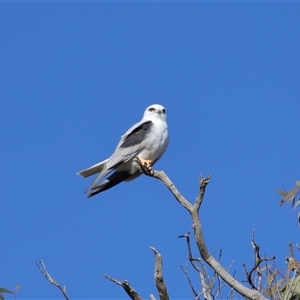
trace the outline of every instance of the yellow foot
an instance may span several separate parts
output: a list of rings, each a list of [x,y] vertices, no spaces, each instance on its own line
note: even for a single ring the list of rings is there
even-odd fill
[[[146,168],[151,175],[154,173],[152,167],[151,168],[152,162],[151,160],[145,160],[141,158],[138,158],[143,166]]]
[[[145,160],[141,158],[139,158],[143,166],[148,167],[146,168],[151,168],[152,162],[151,160]]]

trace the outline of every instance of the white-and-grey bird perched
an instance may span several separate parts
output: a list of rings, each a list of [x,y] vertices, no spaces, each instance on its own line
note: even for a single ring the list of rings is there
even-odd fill
[[[169,143],[168,130],[166,119],[166,111],[164,107],[158,104],[154,104],[146,108],[142,120],[134,125],[122,136],[120,141],[111,157],[103,161],[77,173],[83,177],[87,177],[94,174],[99,173],[86,190],[88,198],[106,190],[124,181],[129,181],[134,179],[142,174],[139,165],[134,159],[137,156],[142,163],[144,165],[150,170],[154,163],[158,161],[165,151]],[[103,182],[99,183],[99,181],[111,172],[114,172],[109,176]]]

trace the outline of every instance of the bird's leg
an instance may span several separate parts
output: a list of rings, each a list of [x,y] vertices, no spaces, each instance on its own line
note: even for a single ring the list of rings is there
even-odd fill
[[[149,172],[152,176],[154,172],[153,171],[152,166],[151,168],[152,164],[152,161],[150,160],[145,160],[141,158],[137,157],[136,157],[139,161],[141,166],[143,166],[146,170],[147,171]]]

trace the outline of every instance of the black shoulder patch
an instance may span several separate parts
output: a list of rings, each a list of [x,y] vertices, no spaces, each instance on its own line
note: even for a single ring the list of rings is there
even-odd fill
[[[133,146],[138,144],[142,142],[145,136],[149,131],[152,125],[152,121],[147,121],[143,123],[135,129],[129,134],[127,136],[123,143],[120,147],[123,148],[125,148]]]

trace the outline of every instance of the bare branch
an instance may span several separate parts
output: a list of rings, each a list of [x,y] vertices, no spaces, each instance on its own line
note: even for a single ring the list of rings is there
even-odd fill
[[[203,261],[199,258],[193,258],[193,257],[190,244],[190,232],[187,232],[189,233],[179,236],[179,238],[186,238],[187,242],[188,252],[188,258],[191,264],[196,271],[199,275],[201,284],[201,289],[202,291],[200,295],[203,295],[205,300],[210,300],[212,297],[212,292],[213,284],[214,280],[212,279],[210,284],[209,282],[208,273],[205,268]],[[183,271],[188,279],[189,283],[192,288],[194,295],[196,294],[196,299],[200,298],[199,297],[196,293],[191,284],[191,282],[189,278],[187,272]],[[202,266],[203,271],[194,263],[197,262]]]
[[[142,299],[134,289],[132,288],[127,280],[124,280],[123,282],[116,279],[108,275],[104,274],[104,277],[117,284],[118,285],[122,286],[125,291],[129,296],[132,300],[142,300]]]
[[[190,243],[190,231],[186,234],[178,237],[180,238],[185,237],[187,241],[188,251],[188,258],[191,264],[195,270],[199,275],[200,278],[202,293],[200,294],[205,296],[203,297],[207,300],[211,298],[212,288],[213,284],[213,280],[210,285],[209,282],[208,273],[206,270],[205,266],[203,262],[200,258],[194,258],[192,254]],[[202,269],[202,270],[197,266],[195,262],[197,262],[201,265]]]
[[[220,294],[221,297],[221,289],[223,285],[223,281],[220,280],[220,278],[216,272],[214,272],[213,277],[213,281],[214,281],[216,277],[218,283],[218,287],[215,293],[216,297],[217,296]],[[222,249],[220,249],[219,254],[218,261],[220,264],[222,253]],[[230,265],[229,267],[226,271],[228,272],[229,268],[230,270]]]
[[[208,184],[211,177],[211,175],[209,175],[205,178],[202,178],[201,174],[200,176],[200,188],[198,196],[194,205],[194,206],[197,210],[198,213],[200,208],[200,207],[203,201],[204,196],[205,192],[205,189]]]
[[[251,299],[255,299],[259,300],[266,299],[262,294],[257,291],[254,291],[246,287],[229,274],[215,258],[209,253],[203,238],[201,222],[198,214],[201,203],[203,202],[205,190],[206,187],[209,182],[211,176],[201,179],[200,186],[200,192],[194,205],[193,205],[182,196],[168,177],[163,171],[154,171],[152,176],[160,180],[164,183],[174,196],[178,202],[182,204],[186,208],[190,214],[193,222],[194,234],[198,249],[202,258],[204,259],[207,264],[211,266],[224,281],[231,287],[239,293],[246,298]]]
[[[251,243],[255,256],[255,262],[254,267],[250,270],[249,274],[246,270],[247,279],[252,288],[253,288],[260,291],[261,290],[262,274],[261,270],[260,265],[263,261],[267,261],[274,260],[275,258],[275,256],[274,256],[270,258],[263,257],[265,258],[261,258],[260,253],[260,246],[256,243],[254,239],[255,235],[255,231],[253,228],[252,234],[252,238]],[[257,286],[254,286],[254,285],[251,279],[252,274],[255,270],[256,271],[258,275]]]
[[[192,213],[192,217],[194,225],[194,233],[196,242],[200,253],[202,257],[218,274],[230,287],[232,287],[239,293],[243,296],[249,299],[266,299],[263,295],[256,291],[249,289],[242,284],[229,274],[222,266],[208,251],[203,237],[201,224],[198,215],[197,210],[193,209]]]
[[[66,292],[66,288],[65,286],[61,286],[54,278],[52,278],[48,272],[44,263],[41,259],[40,261],[36,262],[35,262],[39,270],[42,274],[48,281],[51,284],[55,285],[61,292],[65,298],[67,300],[69,300],[69,298]]]
[[[220,249],[219,253],[218,262],[222,261],[221,260],[222,254],[222,249]]]
[[[214,293],[214,299],[217,299],[218,297],[219,294],[220,296],[220,298],[223,299],[221,292],[221,289],[226,286],[228,286],[228,285],[225,281],[221,280],[219,275],[215,272],[214,271],[213,278],[213,280],[215,280],[214,278],[217,278],[218,286],[215,292]],[[234,262],[235,261],[232,261],[226,270],[229,273],[230,270]],[[220,262],[222,253],[222,249],[220,249],[220,252],[218,262]],[[229,292],[233,294],[235,291],[231,288],[232,292]],[[233,277],[235,278],[235,271]]]
[[[190,212],[192,206],[190,202],[185,199],[180,193],[175,186],[168,177],[165,173],[164,171],[159,171],[153,170],[153,174],[151,175],[145,173],[146,175],[151,176],[158,179],[162,181],[171,192],[174,196],[177,201]]]
[[[167,290],[167,289],[164,283],[162,269],[162,257],[158,251],[153,247],[150,247],[150,249],[154,252],[155,256],[155,266],[154,277],[157,289],[159,294],[160,300],[169,300],[169,296]]]
[[[211,284],[211,286],[208,284],[206,284],[205,277],[204,275],[207,275],[205,274],[203,274],[200,270],[199,274],[201,283],[201,287],[202,293],[204,297],[205,300],[211,300],[212,298],[212,294],[211,292],[213,284]]]
[[[188,258],[191,264],[195,270],[199,273],[201,272],[200,268],[193,262],[196,261],[200,262],[200,260],[196,258],[193,258],[190,244],[190,236],[189,238],[190,232],[189,232],[185,234],[178,237],[178,238],[182,238],[185,237],[187,242],[188,252]]]

